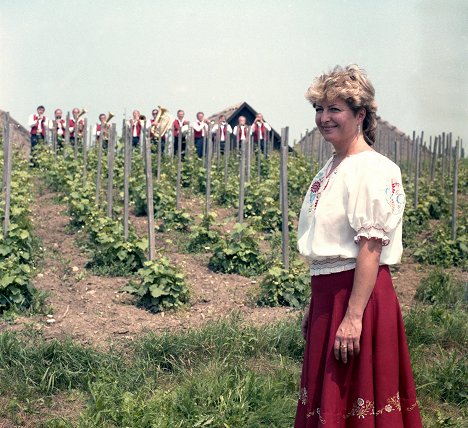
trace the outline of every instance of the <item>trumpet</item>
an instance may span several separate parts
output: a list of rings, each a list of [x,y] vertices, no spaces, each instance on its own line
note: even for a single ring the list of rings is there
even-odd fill
[[[142,121],[146,121],[147,120],[145,115],[140,115],[139,120]]]
[[[158,112],[151,127],[151,132],[155,138],[160,140],[166,133],[170,127],[172,123],[172,118],[165,107],[158,106]]]

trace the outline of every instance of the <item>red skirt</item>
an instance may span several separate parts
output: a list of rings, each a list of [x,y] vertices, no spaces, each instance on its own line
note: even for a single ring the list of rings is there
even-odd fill
[[[321,426],[339,427],[380,428],[423,428],[417,403],[414,382],[401,312],[392,282],[388,266],[380,266],[375,286],[363,315],[362,332],[360,340],[360,354],[348,360],[347,364],[335,359],[333,349],[336,332],[345,314],[353,285],[354,270],[325,275],[314,276],[312,280],[312,295],[300,391],[295,423],[295,428],[309,428]]]

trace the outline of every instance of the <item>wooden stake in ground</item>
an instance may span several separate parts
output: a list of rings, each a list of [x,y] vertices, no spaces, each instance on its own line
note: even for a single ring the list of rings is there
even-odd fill
[[[3,235],[5,239],[7,238],[10,224],[10,213],[11,191],[12,160],[12,153],[13,149],[11,135],[11,127],[9,121],[9,112],[6,115],[6,122],[4,130],[4,146],[6,146],[6,156],[4,159],[4,171],[6,171],[5,175],[4,196],[4,214]]]
[[[414,207],[416,210],[418,203],[418,195],[419,185],[420,163],[420,147],[421,143],[418,136],[415,141],[415,167],[414,188]]]
[[[281,136],[281,151],[280,174],[281,201],[282,221],[282,252],[283,268],[289,272],[289,236],[288,213],[288,145],[289,127],[287,127],[282,129]]]
[[[70,143],[70,132],[69,127],[70,117],[70,113],[68,112],[67,111],[65,129],[65,133],[63,147],[64,156],[66,156],[66,148],[69,147]]]
[[[432,155],[431,168],[431,177],[430,175],[431,182],[434,180],[436,163],[437,159],[437,157],[438,143],[439,139],[436,135],[434,138],[434,142]]]
[[[148,260],[155,260],[155,239],[154,216],[154,194],[152,170],[151,149],[150,144],[147,144],[146,133],[146,121],[144,121],[141,134],[142,138],[142,144],[144,152],[145,165],[146,187],[147,207],[148,229]]]
[[[228,180],[228,167],[230,154],[231,142],[231,135],[228,130],[226,125],[225,137],[224,156],[224,187],[226,188]]]
[[[4,194],[7,180],[8,172],[7,163],[9,147],[9,112],[5,112],[5,121],[3,125],[3,145],[4,157],[3,155],[4,162],[3,166],[2,191]]]
[[[179,130],[179,134],[177,140],[177,155],[178,153],[177,160],[177,168],[176,189],[176,210],[180,210],[180,194],[181,180],[182,158],[182,130]]]
[[[130,174],[131,152],[131,147],[130,136],[126,126],[125,125],[125,119],[124,121],[123,133],[124,147],[124,199],[123,216],[124,238],[126,241],[128,238],[129,210],[129,184]]]
[[[452,207],[452,231],[451,229],[452,235],[452,240],[455,240],[457,235],[456,218],[457,201],[458,185],[458,162],[459,158],[460,142],[457,138],[455,149],[454,157],[453,184]]]
[[[211,125],[208,133],[209,137],[207,139],[207,158],[206,175],[206,179],[205,212],[206,216],[208,216],[210,208],[211,188],[211,175],[212,161],[211,163],[212,155],[212,146],[211,129]]]
[[[238,223],[242,223],[244,216],[244,190],[245,182],[244,184],[245,176],[245,158],[246,156],[245,149],[246,151],[245,142],[238,142],[240,145],[240,156],[239,179],[239,198],[238,219]]]
[[[246,158],[246,183],[250,183],[251,175],[251,155],[252,137],[250,134],[250,128],[246,126],[246,138],[245,142],[246,148],[245,146]]]
[[[83,182],[83,186],[85,186],[87,178],[87,144],[86,146],[87,138],[87,120],[86,118],[84,122],[83,139],[83,179],[82,177]]]
[[[97,139],[97,150],[98,154],[97,158],[96,179],[95,204],[98,206],[99,205],[100,193],[101,176],[102,162],[102,138],[98,138],[100,139]],[[103,135],[102,131],[101,133],[101,137]],[[76,140],[75,143],[76,145]]]
[[[113,174],[114,164],[115,148],[117,131],[116,130],[116,124],[114,123],[111,128],[110,133],[108,145],[108,173],[107,204],[107,216],[112,218],[113,206]]]

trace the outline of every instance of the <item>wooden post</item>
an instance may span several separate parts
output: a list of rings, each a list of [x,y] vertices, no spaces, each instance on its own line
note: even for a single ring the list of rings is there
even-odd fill
[[[174,155],[176,144],[177,144],[176,139],[174,136],[174,122],[173,120],[172,127],[172,147],[170,147],[170,151],[168,146],[167,148],[166,146],[166,152],[169,151],[171,161],[172,162]],[[179,135],[181,132],[181,127],[179,130]]]
[[[453,183],[452,207],[452,240],[456,239],[457,232],[456,223],[457,196],[458,190],[458,166],[459,154],[460,142],[458,138],[455,147],[454,160]]]
[[[432,154],[431,169],[430,178],[431,182],[434,180],[436,163],[437,158],[438,142],[439,140],[437,136],[435,136],[434,139],[433,150]]]
[[[228,167],[230,154],[231,144],[231,135],[227,129],[227,125],[226,127],[225,139],[224,156],[224,186],[226,190],[226,188],[228,180]]]
[[[206,216],[208,216],[210,209],[211,186],[211,173],[212,161],[211,163],[212,155],[212,150],[211,125],[208,130],[207,147],[207,153],[206,176],[206,192],[205,199],[206,197],[205,206],[205,210]]]
[[[86,145],[87,139],[87,120],[86,118],[84,123],[83,138],[83,178],[82,176],[83,183],[83,187],[85,186],[87,178],[87,143]],[[92,134],[91,131],[90,134]]]
[[[113,179],[114,159],[115,153],[116,135],[117,133],[116,128],[116,124],[114,123],[111,128],[110,133],[108,147],[108,167],[107,200],[107,216],[112,218],[113,214]]]
[[[12,153],[13,149],[11,135],[11,128],[9,120],[9,113],[6,113],[5,119],[6,123],[5,124],[3,137],[4,141],[4,178],[5,176],[4,185],[4,214],[3,235],[5,239],[7,238],[9,229],[10,221],[11,186],[12,164]]]
[[[288,202],[288,145],[289,127],[287,127],[282,129],[281,136],[281,151],[280,174],[281,201],[282,221],[282,258],[284,270],[289,271],[289,247]]]
[[[78,158],[78,150],[79,132],[79,118],[75,119],[74,128],[74,159],[77,160]]]
[[[127,240],[128,238],[129,208],[129,183],[130,175],[131,153],[131,145],[129,133],[125,124],[125,120],[124,118],[123,134],[122,134],[124,141],[124,198],[123,219],[124,235],[124,239]]]
[[[442,186],[445,190],[444,182],[445,176],[445,165],[446,139],[445,132],[442,133],[441,148],[441,157],[442,155],[441,164],[442,162],[441,169],[441,175],[442,173],[441,182]]]
[[[52,140],[52,148],[54,155],[55,160],[57,156],[57,143],[56,120],[54,120],[51,122],[53,127],[51,130]]]
[[[155,239],[154,216],[154,197],[153,180],[152,171],[151,148],[150,144],[147,143],[146,132],[146,121],[144,121],[144,126],[141,133],[143,150],[144,150],[146,185],[147,208],[148,228],[148,260],[155,260]]]
[[[102,162],[102,138],[97,139],[97,157],[96,178],[96,184],[95,199],[95,203],[97,206],[99,205],[100,195],[101,176]],[[76,144],[76,138],[75,140],[75,146]],[[101,135],[102,137],[102,132],[101,131]]]
[[[9,116],[10,118],[9,112],[5,112],[5,121],[3,125],[3,145],[4,157],[3,155],[4,162],[3,166],[2,187],[2,192],[5,192],[5,187],[7,182],[8,172],[8,164],[7,162],[9,154],[8,155],[9,149]]]
[[[416,210],[418,203],[418,191],[420,167],[420,161],[419,163],[420,155],[420,145],[419,136],[415,141],[415,167],[414,188],[414,207]]]
[[[452,134],[450,131],[447,136],[447,158],[448,156],[447,163],[447,173],[449,177],[450,175],[451,170],[452,154]]]
[[[179,210],[180,208],[180,192],[181,180],[182,158],[182,130],[180,130],[179,133],[177,140],[178,157],[177,158],[177,169],[176,190],[176,209]]]
[[[238,223],[242,223],[244,216],[244,191],[245,169],[245,158],[246,152],[245,142],[240,144],[240,161],[239,174],[240,172],[239,181],[239,198],[238,219]]]
[[[69,147],[70,143],[70,133],[69,126],[70,116],[70,112],[68,112],[67,111],[65,128],[64,145],[63,149],[64,153],[64,157],[66,151],[65,149]]]
[[[250,127],[246,127],[246,138],[245,142],[246,148],[245,147],[246,155],[246,183],[250,183],[251,173],[251,151],[252,139],[250,133]]]

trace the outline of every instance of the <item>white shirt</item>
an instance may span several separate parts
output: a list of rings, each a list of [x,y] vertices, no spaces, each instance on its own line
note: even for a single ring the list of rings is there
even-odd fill
[[[200,131],[202,132],[202,136],[205,136],[206,132],[208,129],[208,124],[205,122],[197,120],[197,121],[192,122],[192,127],[195,131],[200,132]]]
[[[240,125],[240,138],[238,138],[242,141],[246,139],[247,137],[247,125]],[[238,125],[237,125],[234,127],[233,134],[237,139],[238,132]]]
[[[35,116],[38,117],[38,113],[34,113],[30,115],[28,119],[28,126],[32,129],[37,123],[37,133],[42,133],[42,120],[35,120],[34,118]],[[43,115],[44,123],[43,121],[45,129],[49,128],[48,127],[48,120],[45,115],[44,117]]]
[[[226,131],[232,134],[232,127],[226,122],[223,126],[220,132],[220,141],[225,141],[226,137]],[[220,124],[215,124],[212,129],[212,133],[216,134],[217,133],[219,128],[220,128]]]
[[[308,190],[301,209],[298,228],[298,249],[311,263],[311,275],[317,275],[338,272],[355,268],[359,248],[357,244],[361,237],[381,239],[383,245],[380,261],[381,266],[400,263],[402,252],[402,219],[405,203],[405,196],[399,167],[386,157],[374,151],[365,151],[347,157],[329,174],[333,158],[329,159],[313,180]]]
[[[262,124],[258,124],[259,139],[265,139],[265,137],[262,132]],[[265,126],[266,131],[270,132],[272,128],[271,127],[267,122],[263,122],[264,128]],[[256,124],[256,122],[254,122],[254,123],[251,127],[251,129],[250,134],[253,135]]]

